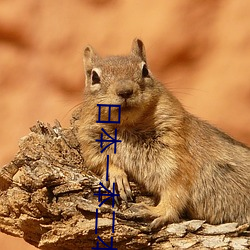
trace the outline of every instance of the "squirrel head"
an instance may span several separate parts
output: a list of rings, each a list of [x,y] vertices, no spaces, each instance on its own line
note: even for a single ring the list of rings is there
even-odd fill
[[[145,108],[152,102],[151,98],[155,98],[156,92],[156,83],[149,69],[147,64],[145,48],[143,42],[138,39],[134,39],[132,45],[131,51],[129,55],[121,56],[112,56],[103,58],[96,54],[94,50],[91,46],[86,47],[84,51],[84,58],[83,58],[85,69],[85,94],[88,98],[88,101],[95,102],[98,104],[106,104],[121,105],[122,111],[131,113],[133,109],[136,113]]]

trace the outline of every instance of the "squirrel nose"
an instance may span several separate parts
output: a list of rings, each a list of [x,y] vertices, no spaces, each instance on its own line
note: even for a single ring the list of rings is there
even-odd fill
[[[133,89],[121,89],[116,91],[118,96],[123,97],[121,98],[127,99],[132,96],[133,92]]]

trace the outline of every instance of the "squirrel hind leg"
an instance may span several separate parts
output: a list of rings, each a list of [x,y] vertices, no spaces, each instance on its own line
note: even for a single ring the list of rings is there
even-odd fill
[[[179,222],[180,220],[181,215],[186,207],[188,196],[183,191],[181,196],[172,195],[175,193],[170,190],[165,190],[163,191],[161,196],[160,201],[157,206],[149,206],[145,204],[141,203],[132,205],[129,209],[131,211],[137,214],[145,220],[153,219],[149,227],[151,230],[155,230],[169,223]],[[181,189],[181,187],[178,188]],[[180,191],[182,190],[177,190]]]
[[[149,227],[150,230],[153,231],[159,229],[169,223],[179,222],[180,220],[180,218],[177,213],[171,213],[173,214],[163,215],[158,217],[152,221]]]
[[[180,220],[179,207],[174,207],[169,204],[171,203],[166,203],[166,201],[162,201],[155,207],[151,207],[149,208],[151,212],[155,219],[152,221],[149,227],[150,230],[156,230],[164,226],[169,223],[179,222]]]
[[[136,215],[134,216],[144,220],[145,221],[152,221],[149,226],[150,231],[151,230],[156,230],[165,225],[169,223],[177,222],[180,221],[179,214],[177,211],[172,208],[165,206],[167,207],[162,207],[162,203],[155,207],[147,205],[143,203],[136,203],[138,204],[134,204],[128,209]]]

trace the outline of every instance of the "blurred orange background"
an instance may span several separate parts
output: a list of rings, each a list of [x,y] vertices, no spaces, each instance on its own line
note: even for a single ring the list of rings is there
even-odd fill
[[[250,144],[250,6],[250,2],[229,0],[191,1],[180,0],[172,1],[161,0],[155,1],[147,0],[139,1],[129,0],[125,1],[107,0],[72,0],[14,1],[1,0],[0,6],[0,167],[9,162],[17,151],[19,138],[29,133],[29,128],[39,120],[53,124],[54,120],[58,119],[64,126],[68,126],[71,109],[81,102],[84,83],[84,77],[82,61],[83,49],[87,44],[91,44],[100,55],[125,54],[129,52],[132,40],[136,37],[141,38],[146,46],[148,60],[150,69],[158,79],[165,83],[168,88],[172,90],[190,112],[209,121],[240,141]],[[0,234],[0,245],[3,250],[29,250],[36,249],[20,239]]]

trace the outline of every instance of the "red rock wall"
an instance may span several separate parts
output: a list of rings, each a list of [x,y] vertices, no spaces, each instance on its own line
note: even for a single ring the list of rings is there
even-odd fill
[[[92,0],[81,1],[77,0],[10,1],[1,0],[0,6],[0,166],[9,161],[17,150],[18,141],[38,119],[52,124],[55,118],[59,119],[63,124],[67,125],[71,108],[80,103],[84,80],[82,64],[82,58],[83,48],[89,43],[102,55],[129,53],[132,39],[136,37],[142,38],[146,46],[149,64],[152,71],[163,82],[177,95],[188,110],[198,116],[211,122],[241,141],[250,144],[250,14],[250,2],[229,0],[191,1],[180,0],[172,1],[159,0],[153,2],[149,0],[140,1]],[[0,241],[1,249],[8,250],[35,249],[22,241],[0,234]]]

